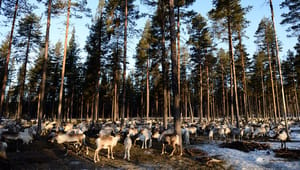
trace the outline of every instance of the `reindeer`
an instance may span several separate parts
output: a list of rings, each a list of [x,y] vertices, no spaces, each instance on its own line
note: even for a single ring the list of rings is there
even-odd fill
[[[55,141],[59,144],[72,143],[79,144],[79,146],[83,146],[81,145],[84,144],[86,145],[85,140],[86,137],[85,134],[72,134],[60,133],[58,134],[51,139],[52,144]],[[88,146],[86,146],[86,155],[88,155]],[[68,150],[65,155],[66,156],[68,152]]]
[[[288,138],[287,132],[286,131],[282,129],[279,133],[277,137],[277,139],[279,139],[281,143],[281,149],[287,149],[286,144],[286,142]]]
[[[110,158],[110,151],[111,153],[111,158],[114,159],[113,154],[113,146],[114,148],[117,144],[117,143],[120,139],[120,135],[116,135],[115,137],[110,135],[108,136],[101,136],[96,139],[96,145],[97,147],[95,151],[94,157],[94,161],[95,163],[99,161],[100,161],[99,158],[99,152],[102,148],[107,149],[108,149],[108,152],[107,157]]]
[[[135,139],[134,144],[135,145],[137,140],[141,140],[142,142],[142,149],[145,149],[143,148],[147,149],[147,142],[149,139],[149,148],[153,147],[152,146],[152,132],[146,128],[144,129],[142,129],[140,133],[141,133],[138,138]]]
[[[128,132],[126,139],[125,137],[124,144],[125,150],[124,159],[128,159],[126,160],[130,161],[130,152],[132,145],[132,141],[129,133]]]
[[[173,149],[170,155],[170,156],[174,156],[173,155],[176,150],[176,147],[179,146],[180,148],[180,156],[182,156],[182,146],[180,144],[180,139],[179,135],[175,134],[164,134],[166,135],[162,136],[159,138],[162,143],[162,151],[161,155],[164,155],[162,154],[166,153],[166,146],[164,145],[169,145],[173,147]]]

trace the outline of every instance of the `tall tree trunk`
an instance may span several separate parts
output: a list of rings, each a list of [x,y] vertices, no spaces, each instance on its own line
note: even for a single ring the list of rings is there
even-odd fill
[[[236,127],[239,128],[239,106],[238,101],[237,86],[236,77],[235,62],[233,48],[232,40],[231,25],[231,20],[229,16],[228,18],[228,35],[229,45],[229,49],[231,57],[232,62],[233,76],[234,89],[235,95],[236,115],[235,113],[236,121]]]
[[[211,111],[213,118],[214,121],[216,117],[216,114],[214,104],[214,96],[212,93],[212,99],[211,100],[212,102]],[[211,85],[212,87],[211,87],[213,91],[214,86],[213,88],[213,84],[213,83]]]
[[[189,106],[191,118],[192,119],[191,122],[193,122],[194,116],[193,110],[191,102],[191,97],[189,93],[188,100]]]
[[[296,116],[297,118],[300,110],[299,109],[298,97],[297,93],[297,89],[294,77],[293,79],[293,83],[294,89],[293,88],[295,100],[296,110]],[[295,76],[296,75],[292,76],[295,77]]]
[[[173,110],[172,108],[174,119],[174,128],[177,135],[179,135],[180,154],[182,154],[182,144],[181,129],[181,125],[180,106],[180,98],[178,88],[179,87],[178,82],[178,65],[179,61],[177,61],[176,52],[176,40],[175,23],[174,6],[174,2],[173,0],[169,0],[170,18],[170,27],[171,51],[172,71],[172,82],[173,102]]]
[[[199,96],[200,98],[199,102],[200,100],[199,108],[199,112],[197,113],[200,113],[200,116],[198,114],[198,118],[199,116],[200,118],[200,122],[202,122],[203,118],[203,85],[202,81],[203,81],[202,75],[202,71],[201,64],[199,64],[200,67],[199,70],[200,68],[199,72],[200,76],[199,74],[200,78],[200,92]]]
[[[177,74],[178,93],[180,97],[181,95],[180,79],[180,53],[181,55],[180,50],[180,7],[178,4],[177,13],[177,52],[178,50],[177,55],[177,69],[178,75]],[[180,111],[181,113],[181,109],[179,106]]]
[[[242,76],[243,86],[243,94],[244,108],[244,112],[246,116],[246,122],[248,122],[249,114],[248,116],[247,101],[247,87],[246,82],[245,65],[244,56],[244,52],[242,48],[242,40],[241,33],[239,30],[238,34],[239,42],[239,47],[242,63],[242,72],[243,78]]]
[[[270,6],[272,18],[273,27],[274,31],[275,39],[276,49],[276,53],[278,65],[279,74],[280,78],[281,88],[282,97],[284,113],[285,126],[287,134],[288,134],[288,138],[289,136],[288,130],[287,117],[287,113],[285,100],[284,89],[283,83],[283,79],[281,71],[281,67],[279,54],[279,50],[277,38],[276,31],[274,16],[274,14],[272,0],[270,0]]]
[[[168,71],[167,54],[165,44],[165,9],[164,11],[165,4],[163,0],[160,0],[159,3],[159,7],[162,12],[161,17],[161,21],[163,24],[161,25],[162,41],[161,43],[162,47],[162,63],[163,81],[163,96],[164,100],[163,105],[163,125],[165,129],[167,129],[168,123]]]
[[[206,66],[206,70],[207,76],[206,74],[207,78],[206,82],[207,84],[207,119],[209,123],[210,121],[210,90],[209,86],[210,88],[209,77],[209,71],[208,66]]]
[[[222,70],[221,76],[222,86],[222,94],[223,108],[223,112],[222,116],[225,117],[227,115],[226,112],[226,104],[225,93],[225,89],[224,85],[225,87],[224,82],[225,84],[224,79],[224,67],[222,62],[221,66]]]
[[[70,10],[71,4],[71,0],[68,0],[68,6],[67,15],[66,32],[65,36],[64,51],[63,62],[62,67],[61,80],[60,89],[59,98],[58,115],[58,121],[61,122],[62,103],[63,92],[64,86],[64,81],[65,67],[67,51],[68,34],[69,26]]]
[[[232,68],[232,64],[231,62],[230,71],[230,96],[231,104],[230,102],[231,108],[231,123],[233,126],[234,116],[234,106],[233,104],[234,100],[233,93],[234,95],[233,84],[233,73]]]
[[[274,112],[275,124],[277,121],[277,112],[276,103],[275,94],[274,87],[273,76],[271,56],[270,54],[269,43],[267,38],[266,36],[267,52],[269,63],[270,78],[271,82],[272,93],[273,105]],[[266,35],[267,37],[267,34]]]
[[[99,66],[97,79],[96,92],[97,92],[96,95],[96,99],[95,103],[96,102],[95,106],[96,120],[97,122],[99,110],[99,105],[100,89],[100,79],[99,81],[101,72],[100,69],[101,71],[101,60],[102,52],[101,54],[102,50],[101,48],[102,42],[102,30],[100,29],[99,32],[100,30],[100,36],[98,37],[99,39],[99,44],[98,49],[100,53],[99,56]],[[102,12],[103,8],[101,8],[100,15],[100,28],[103,28],[102,27],[103,11]]]
[[[261,68],[261,79],[262,93],[262,97],[263,99],[262,106],[263,104],[262,109],[263,116],[264,118],[266,114],[265,111],[266,106],[265,97],[265,92],[264,87],[265,89],[264,84],[264,78],[263,71]]]
[[[273,66],[274,77],[273,77],[275,81],[274,83],[275,85],[275,93],[276,97],[277,111],[277,115],[280,122],[281,118],[281,113],[280,100],[279,96],[278,83],[276,79],[276,62]]]
[[[38,135],[41,130],[41,121],[43,113],[44,107],[45,86],[46,82],[47,64],[48,58],[49,37],[50,33],[50,26],[51,14],[52,0],[49,0],[48,3],[47,20],[46,34],[45,43],[45,51],[43,67],[42,80],[40,89],[39,94],[40,97],[39,98],[38,102],[40,106],[37,111],[38,113],[38,118],[37,116],[38,122]]]
[[[149,67],[148,69],[149,65],[149,60],[147,57],[147,71],[146,75],[147,73],[146,78],[146,118],[148,122],[149,118],[149,106],[150,102],[149,100],[150,96],[149,91]]]
[[[9,45],[7,54],[6,59],[4,73],[2,84],[1,96],[0,107],[0,117],[2,117],[3,113],[3,106],[5,93],[6,87],[8,76],[8,67],[10,58],[12,42],[14,29],[16,18],[17,17],[18,3],[19,0],[16,0],[14,13],[12,25],[10,35],[9,41]]]
[[[125,18],[124,35],[124,48],[123,65],[123,91],[122,106],[121,117],[123,121],[124,117],[125,111],[126,97],[126,81],[125,83],[126,79],[126,66],[127,50],[127,17],[128,13],[127,4],[127,0],[125,0]]]
[[[229,119],[229,112],[230,114],[229,110],[230,106],[229,105],[230,98],[229,97],[229,93],[227,89],[225,92],[225,96],[227,100],[226,101],[226,116],[228,121]]]
[[[70,100],[70,116],[69,114],[70,118],[70,123],[73,117],[73,114],[74,110],[73,112],[74,105],[73,107],[74,103],[74,95],[75,91],[74,86],[73,84],[72,91],[72,92]]]
[[[118,95],[117,92],[117,87],[118,89],[117,85],[117,81],[115,79],[114,86],[114,108],[113,117],[113,121],[116,121],[117,120],[118,108],[117,95]]]
[[[17,114],[16,119],[20,119],[22,112],[23,108],[22,110],[23,102],[24,91],[26,76],[26,72],[28,60],[29,51],[30,45],[31,36],[32,22],[29,28],[29,33],[27,43],[26,51],[25,55],[24,68],[23,73],[21,77],[22,77],[20,90],[19,93],[19,97],[18,110]]]

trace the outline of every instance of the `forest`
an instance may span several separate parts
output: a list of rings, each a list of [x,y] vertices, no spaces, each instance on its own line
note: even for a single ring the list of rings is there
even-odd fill
[[[95,120],[109,118],[114,121],[134,117],[149,119],[149,117],[162,117],[167,128],[167,118],[174,117],[175,123],[182,119],[198,117],[200,121],[204,119],[209,121],[219,118],[227,118],[233,125],[241,119],[258,118],[270,118],[279,121],[288,117],[299,117],[298,84],[300,80],[300,20],[299,16],[300,2],[292,0],[283,0],[279,7],[287,9],[287,13],[274,14],[272,0],[266,2],[270,7],[270,18],[262,17],[255,33],[256,52],[251,57],[247,51],[247,45],[242,39],[247,36],[244,31],[251,23],[245,16],[251,10],[251,6],[242,6],[240,0],[212,0],[213,5],[206,17],[190,9],[197,0],[141,0],[141,4],[154,10],[152,14],[145,13],[137,8],[136,0],[100,0],[95,14],[87,6],[88,0],[0,0],[2,21],[0,27],[9,27],[10,29],[0,47],[0,76],[1,92],[0,116],[18,119],[45,118],[62,120],[81,119]],[[71,17],[81,18],[88,16],[93,23],[89,26],[89,34],[84,45],[84,49],[80,49],[76,36],[76,24],[70,29],[69,22]],[[287,35],[299,38],[297,43],[288,52],[284,60],[278,55],[281,48],[281,41],[277,40],[276,26],[288,25]],[[50,35],[51,19],[64,15],[65,35],[61,35],[64,41],[53,42],[49,40]],[[138,32],[141,32],[133,58],[134,71],[128,71],[128,39]],[[180,41],[181,36],[180,27],[187,27],[188,38],[184,44]],[[137,27],[137,19],[148,18],[141,31]],[[227,43],[227,48],[219,48],[215,42],[220,39]],[[281,15],[284,19],[275,26],[274,15]],[[40,17],[38,13],[33,13],[37,9],[42,9],[44,17]],[[48,21],[46,26],[41,26],[41,18]],[[81,56],[79,51],[85,51],[86,56]]]

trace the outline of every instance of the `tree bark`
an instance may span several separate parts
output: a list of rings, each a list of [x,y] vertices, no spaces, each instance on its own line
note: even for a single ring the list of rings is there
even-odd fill
[[[14,28],[17,15],[18,5],[19,0],[16,0],[14,13],[12,25],[10,35],[9,41],[9,45],[7,54],[6,59],[4,73],[4,75],[2,83],[1,97],[0,106],[0,117],[4,116],[3,115],[3,106],[5,93],[6,87],[8,76],[8,67],[11,53],[11,49],[13,36]]]
[[[179,61],[177,61],[176,52],[176,40],[175,23],[174,6],[174,2],[173,0],[169,0],[170,20],[170,25],[171,51],[172,71],[172,82],[173,102],[173,107],[172,112],[173,110],[174,124],[174,128],[177,135],[179,135],[180,154],[182,154],[182,144],[181,129],[181,125],[180,106],[180,98],[178,88],[179,84],[178,86],[178,65]]]
[[[180,79],[180,56],[181,58],[180,53],[181,55],[180,50],[180,7],[178,4],[177,13],[177,52],[178,50],[177,57],[177,71],[178,69],[177,73],[178,72],[177,78],[178,84],[177,82],[178,86],[178,93],[180,97],[181,95]],[[180,107],[179,108],[180,110]]]
[[[231,62],[230,71],[230,96],[231,104],[230,102],[231,108],[231,123],[233,126],[234,116],[234,106],[233,104],[234,100],[233,93],[234,95],[233,86],[233,73],[232,68],[232,64]]]
[[[269,43],[267,38],[266,36],[267,52],[269,63],[270,78],[271,82],[272,93],[273,105],[274,112],[275,124],[277,121],[277,112],[276,103],[275,94],[274,87],[273,76],[271,56],[270,54]],[[267,34],[266,35],[267,37]]]
[[[210,117],[210,90],[209,75],[209,71],[208,66],[206,66],[207,80],[206,79],[207,87],[207,119],[209,123],[210,121],[211,118]]]
[[[231,21],[230,17],[228,17],[228,35],[229,45],[229,49],[231,57],[232,62],[233,76],[234,89],[235,95],[236,115],[235,113],[236,121],[236,127],[239,128],[239,106],[238,101],[237,86],[236,77],[235,62],[233,49],[232,40],[231,25],[230,21]]]
[[[272,18],[273,27],[274,31],[275,39],[276,49],[276,53],[278,65],[279,74],[280,78],[281,88],[282,98],[283,104],[284,116],[286,132],[287,132],[289,138],[287,119],[287,112],[285,100],[285,96],[283,84],[283,79],[281,71],[281,67],[279,54],[279,50],[277,38],[276,31],[274,16],[274,14],[272,0],[270,0],[270,6]]]
[[[146,75],[147,73],[146,78],[146,118],[148,122],[149,118],[149,108],[150,100],[149,102],[150,97],[149,90],[149,67],[148,69],[149,65],[149,60],[147,57],[147,71]]]
[[[223,63],[221,64],[222,74],[221,72],[222,76],[221,74],[222,88],[222,95],[223,109],[223,113],[222,115],[225,119],[226,114],[227,116],[226,111],[226,105],[225,90],[225,86],[224,82],[225,84],[224,79],[224,68]]]
[[[244,111],[246,118],[246,122],[248,122],[249,114],[248,116],[247,102],[248,104],[247,99],[247,88],[246,79],[245,68],[244,53],[242,47],[242,40],[241,33],[239,30],[238,34],[239,40],[239,47],[242,63],[242,69],[243,79],[242,77],[243,81],[243,95],[244,107]]]
[[[200,85],[200,92],[199,96],[200,98],[199,102],[200,100],[199,108],[199,112],[197,112],[201,114],[199,115],[201,116],[198,115],[199,118],[200,116],[200,121],[201,123],[203,119],[203,87],[202,78],[203,80],[202,75],[202,71],[201,64],[199,64],[200,68],[199,67]]]
[[[124,35],[124,48],[123,65],[123,91],[122,106],[121,117],[123,121],[125,114],[126,95],[126,66],[127,50],[127,19],[128,11],[127,4],[127,0],[125,0],[125,18]]]
[[[66,29],[65,39],[64,48],[64,52],[62,68],[61,79],[60,89],[59,98],[58,115],[58,121],[61,122],[62,103],[63,92],[64,86],[64,81],[65,67],[67,51],[68,34],[69,26],[70,10],[71,4],[71,0],[68,0],[67,18]]]
[[[161,16],[161,25],[162,43],[161,41],[162,49],[162,63],[163,81],[163,96],[164,100],[163,105],[163,125],[165,129],[167,129],[168,123],[168,69],[167,56],[165,44],[165,9],[164,11],[165,4],[163,0],[160,0],[159,3],[159,7],[162,13],[160,16]]]
[[[262,104],[263,105],[262,108],[263,117],[265,117],[266,114],[265,111],[266,106],[265,97],[264,82],[263,70],[261,68],[261,80],[262,94],[263,101]]]
[[[45,43],[45,51],[43,67],[42,80],[39,95],[39,100],[38,102],[40,106],[38,109],[38,118],[37,116],[38,122],[38,134],[41,130],[41,121],[43,113],[44,107],[44,101],[45,91],[46,77],[47,69],[48,53],[49,41],[50,29],[51,11],[52,4],[52,0],[49,0],[48,3],[47,20],[46,34]]]

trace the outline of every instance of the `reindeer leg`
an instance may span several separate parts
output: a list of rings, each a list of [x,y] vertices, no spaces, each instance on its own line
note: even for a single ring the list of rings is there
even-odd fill
[[[183,154],[182,145],[178,146],[180,147],[180,156],[184,155]]]
[[[128,149],[127,158],[128,161],[130,161],[130,149]]]
[[[165,146],[163,143],[162,147],[162,151],[161,155],[165,154],[164,153],[164,150]]]
[[[152,139],[150,138],[149,148],[153,147],[152,146]]]
[[[96,164],[97,160],[99,161],[98,155],[99,149],[98,151],[98,147],[95,151],[94,156],[94,161]],[[97,158],[98,158],[98,159],[97,159]]]
[[[113,151],[113,147],[111,147],[111,157],[114,161]]]
[[[127,152],[127,148],[125,146],[125,150],[123,159],[126,159]]]
[[[107,158],[110,159],[110,147],[108,147],[108,151]]]
[[[170,155],[168,156],[173,156],[174,153],[176,149],[176,145],[174,146],[173,144],[173,149]]]

